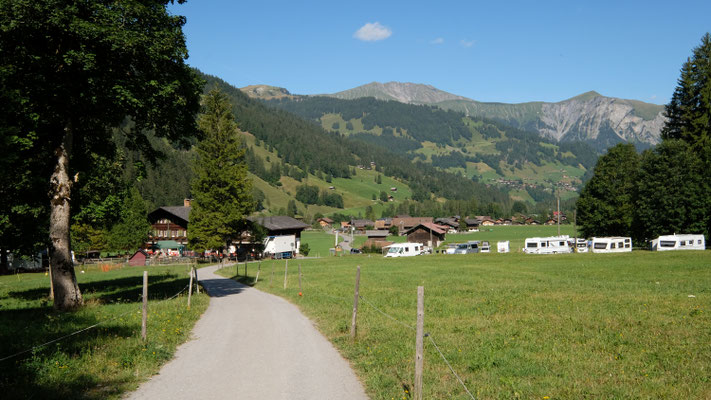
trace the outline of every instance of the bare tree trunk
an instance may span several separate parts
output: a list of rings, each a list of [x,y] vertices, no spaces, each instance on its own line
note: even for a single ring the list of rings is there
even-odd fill
[[[0,275],[4,275],[9,273],[9,265],[8,261],[7,250],[3,248],[0,248]]]
[[[73,134],[70,125],[65,130],[61,145],[55,150],[56,162],[55,168],[50,181],[50,204],[51,208],[49,232],[50,236],[50,266],[52,270],[52,281],[54,289],[54,308],[63,311],[75,309],[83,304],[83,300],[77,282],[71,255],[70,230],[70,199],[72,182],[69,177],[68,170]]]

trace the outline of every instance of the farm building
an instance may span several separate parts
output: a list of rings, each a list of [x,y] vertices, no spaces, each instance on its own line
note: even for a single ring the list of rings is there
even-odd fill
[[[392,224],[392,219],[390,218],[382,218],[375,221],[375,223],[374,228],[378,230],[389,230]]]
[[[446,228],[432,223],[421,223],[416,226],[411,228],[405,232],[409,242],[422,244],[432,248],[437,247],[445,240]]]
[[[323,218],[319,218],[317,221],[322,228],[330,227],[334,222],[332,219],[325,217],[321,217]]]
[[[414,227],[420,224],[426,223],[430,224],[434,222],[432,217],[417,217],[401,216],[397,216],[392,219],[392,225],[397,226],[400,234],[401,235],[405,234],[405,232]]]
[[[365,231],[370,228],[371,229],[375,226],[375,222],[367,219],[353,219],[355,220],[351,220],[351,227],[352,225],[355,230],[362,232],[366,232]]]
[[[161,241],[174,241],[183,246],[187,245],[187,233],[189,221],[189,216],[191,208],[190,203],[191,199],[184,199],[184,206],[167,206],[161,207],[148,214],[148,219],[152,227],[146,247],[153,248]]]
[[[253,223],[261,226],[266,229],[267,233],[266,236],[287,236],[294,235],[296,240],[295,247],[295,253],[298,254],[301,243],[301,232],[310,226],[292,217],[284,216],[260,217],[249,217],[248,220]]]
[[[382,241],[386,240],[389,233],[388,231],[384,230],[367,230],[366,233],[368,240],[378,241]]]
[[[145,266],[147,262],[148,258],[148,254],[142,249],[140,249],[134,253],[129,259],[129,265],[134,266]]]

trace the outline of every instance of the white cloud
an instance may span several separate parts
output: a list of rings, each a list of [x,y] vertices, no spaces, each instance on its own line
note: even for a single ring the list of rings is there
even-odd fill
[[[654,95],[653,95],[648,99],[651,100],[656,100],[657,96],[655,93]]]
[[[378,22],[373,23],[367,23],[355,32],[353,36],[358,39],[364,41],[377,41],[386,39],[392,35],[392,31],[388,28],[382,25]]]
[[[442,44],[444,43],[444,39],[440,37],[439,37],[435,39],[430,41],[430,44],[436,44],[434,45]]]
[[[473,40],[469,41],[463,39],[463,40],[460,41],[460,44],[464,47],[471,47],[477,42]]]

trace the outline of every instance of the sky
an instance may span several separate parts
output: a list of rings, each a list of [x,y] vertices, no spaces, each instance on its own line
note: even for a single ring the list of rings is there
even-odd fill
[[[206,73],[217,76],[237,87],[260,84],[282,87],[295,94],[335,93],[372,82],[409,82],[427,84],[448,92],[480,101],[514,103],[533,101],[557,102],[593,90],[608,96],[666,105],[674,91],[681,67],[706,32],[711,32],[711,1],[636,1],[448,1],[279,1],[189,0],[186,4],[169,6],[172,13],[185,16],[187,21],[184,27],[189,55],[188,63]]]

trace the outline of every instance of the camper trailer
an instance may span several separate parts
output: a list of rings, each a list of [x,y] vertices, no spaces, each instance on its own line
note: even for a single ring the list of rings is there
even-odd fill
[[[485,253],[489,253],[490,251],[490,245],[488,241],[485,241],[481,242],[480,252]]]
[[[386,251],[385,257],[404,257],[415,256],[423,254],[424,250],[424,245],[417,243],[405,242],[407,243],[396,243],[389,246],[384,247],[383,250]]]
[[[570,253],[570,248],[568,244],[569,235],[564,235],[562,236],[526,238],[524,246],[524,253],[531,254],[547,254]]]
[[[671,235],[666,235],[660,236],[656,239],[652,240],[651,245],[651,251],[658,251],[683,250],[705,250],[705,237],[700,234],[675,234]]]
[[[588,241],[585,239],[581,238],[577,238],[574,242],[574,251],[577,253],[587,253],[588,251]]]
[[[277,259],[287,258],[291,258],[295,257],[297,252],[296,245],[296,239],[295,235],[286,235],[284,236],[269,236],[264,239],[263,246],[263,254],[265,258],[269,257]]]
[[[500,253],[508,253],[510,248],[509,243],[509,241],[501,241],[497,242],[497,252]]]
[[[607,253],[632,252],[632,245],[631,238],[627,237],[594,237],[592,240],[591,252],[596,253]]]

